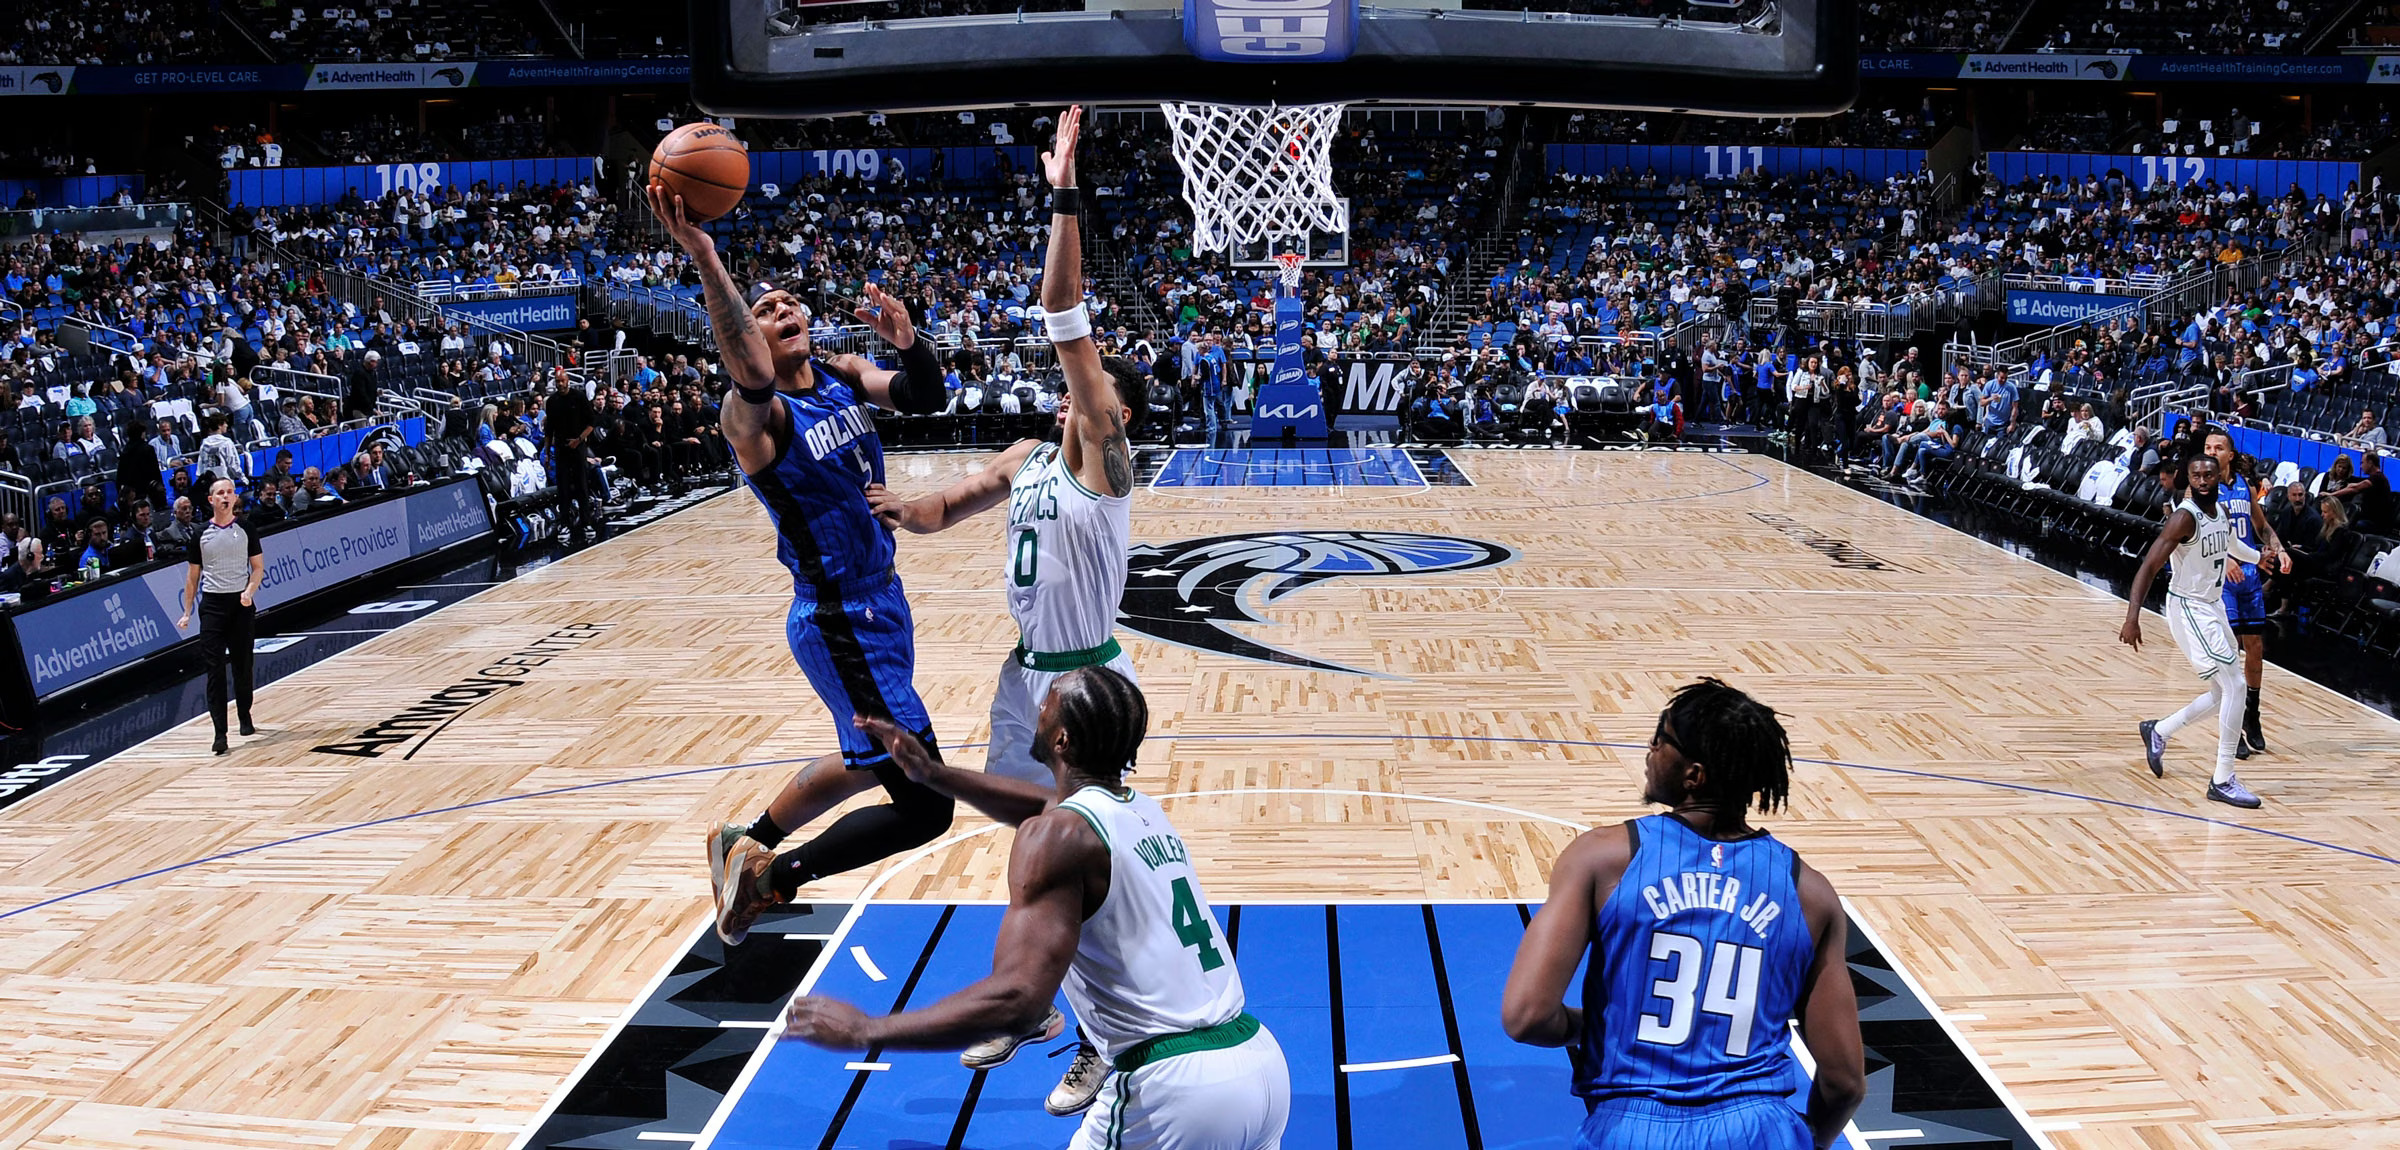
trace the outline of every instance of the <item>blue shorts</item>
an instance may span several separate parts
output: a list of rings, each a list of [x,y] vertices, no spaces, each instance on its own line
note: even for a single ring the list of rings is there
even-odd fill
[[[2245,576],[2239,583],[2228,580],[2224,585],[2222,594],[2228,620],[2235,634],[2263,634],[2270,629],[2267,613],[2262,579],[2256,566],[2251,564],[2238,564]]]
[[[1682,1106],[1640,1098],[1609,1099],[1596,1104],[1574,1143],[1575,1150],[1813,1150],[1814,1142],[1803,1116],[1781,1097],[1756,1097],[1710,1106]]]
[[[913,684],[913,621],[900,580],[896,576],[878,590],[823,601],[795,597],[787,619],[787,637],[793,657],[833,717],[846,767],[863,770],[888,763],[889,755],[852,724],[853,715],[885,717],[934,746],[928,713]]]

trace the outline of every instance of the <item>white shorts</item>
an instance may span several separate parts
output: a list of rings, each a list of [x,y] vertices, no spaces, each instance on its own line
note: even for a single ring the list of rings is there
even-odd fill
[[[1250,1039],[1232,1047],[1181,1054],[1143,1065],[1129,1074],[1112,1072],[1071,1143],[1070,1150],[1278,1150],[1291,1107],[1289,1073],[1283,1051],[1264,1026]]]
[[[2240,658],[2240,647],[2234,635],[2221,597],[2205,600],[2197,600],[2169,593],[2163,608],[2170,634],[2199,678],[2212,681],[2219,671],[2234,664]]]
[[[1053,683],[1064,673],[1029,670],[1011,658],[1001,668],[990,711],[990,740],[985,771],[1048,786],[1055,781],[1051,769],[1034,760],[1031,751],[1039,710]],[[1129,654],[1121,653],[1104,664],[1139,685]]]

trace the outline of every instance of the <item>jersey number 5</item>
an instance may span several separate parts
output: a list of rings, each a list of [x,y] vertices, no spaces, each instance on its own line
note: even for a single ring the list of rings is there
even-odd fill
[[[1691,1037],[1694,1019],[1694,997],[1702,981],[1703,945],[1699,939],[1662,931],[1652,934],[1649,958],[1669,964],[1669,974],[1652,983],[1651,994],[1669,1005],[1664,1018],[1645,1013],[1638,1019],[1637,1039],[1658,1045],[1681,1046]],[[1706,992],[1700,996],[1699,1010],[1727,1017],[1730,1023],[1725,1048],[1726,1056],[1739,1058],[1749,1053],[1763,952],[1760,948],[1718,941],[1708,966]]]
[[[1180,943],[1185,946],[1197,948],[1201,967],[1204,972],[1215,970],[1223,965],[1224,959],[1214,945],[1214,934],[1209,917],[1200,910],[1188,879],[1179,877],[1172,880],[1172,925]]]

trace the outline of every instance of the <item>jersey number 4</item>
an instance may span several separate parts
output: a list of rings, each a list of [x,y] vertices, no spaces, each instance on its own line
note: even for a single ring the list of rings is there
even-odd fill
[[[1205,972],[1214,970],[1224,965],[1224,959],[1214,945],[1214,933],[1209,916],[1200,910],[1188,879],[1179,877],[1172,880],[1172,926],[1182,946],[1197,948],[1201,969]]]
[[[1636,1037],[1642,1042],[1680,1047],[1693,1035],[1694,998],[1702,983],[1703,945],[1699,939],[1660,930],[1651,936],[1650,959],[1668,964],[1668,974],[1652,982],[1651,995],[1669,1004],[1664,1018],[1646,1013],[1639,1017]],[[1748,1055],[1754,1021],[1763,950],[1730,942],[1718,942],[1708,963],[1706,991],[1699,998],[1699,1011],[1725,1016],[1730,1022],[1724,1054],[1736,1058]]]

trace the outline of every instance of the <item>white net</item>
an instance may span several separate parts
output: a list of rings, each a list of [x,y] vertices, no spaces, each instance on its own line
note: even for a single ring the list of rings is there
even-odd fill
[[[1346,209],[1332,186],[1331,149],[1344,104],[1242,106],[1201,103],[1167,103],[1160,105],[1172,130],[1174,154],[1185,175],[1184,196],[1194,212],[1194,249],[1200,251],[1225,251],[1237,244],[1259,243],[1271,236],[1347,231]]]
[[[1274,258],[1282,285],[1287,293],[1298,291],[1303,279],[1304,256],[1296,252],[1282,252],[1276,254]]]

